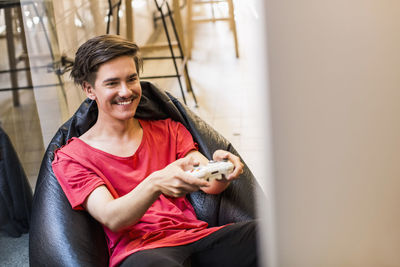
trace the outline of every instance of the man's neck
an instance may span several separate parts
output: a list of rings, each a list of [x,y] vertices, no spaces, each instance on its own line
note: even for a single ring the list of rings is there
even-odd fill
[[[101,137],[113,139],[121,139],[121,140],[135,136],[138,131],[141,131],[141,126],[138,120],[134,118],[122,121],[118,121],[114,120],[113,122],[104,121],[99,119],[94,126],[89,130],[92,130],[91,134],[93,137],[97,137],[101,138]]]
[[[139,122],[137,119],[132,118],[131,120],[121,122],[109,123],[106,124],[99,121],[83,135],[79,138],[89,145],[95,148],[111,154],[123,157],[132,156],[136,151],[140,144],[142,140],[143,135],[143,131]]]

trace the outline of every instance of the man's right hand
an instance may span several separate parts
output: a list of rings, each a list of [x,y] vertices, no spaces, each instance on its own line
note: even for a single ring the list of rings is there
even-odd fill
[[[162,194],[173,197],[180,197],[192,192],[199,190],[202,186],[208,186],[208,182],[194,177],[185,172],[193,167],[196,163],[192,157],[188,156],[170,164],[163,169],[155,172],[149,176],[135,188],[131,191],[123,196],[115,199],[113,197],[105,185],[99,186],[88,196],[83,205],[90,214],[98,221],[114,232],[120,231],[138,222],[143,215],[159,196]]]
[[[173,197],[180,197],[184,196],[189,193],[197,191],[202,187],[206,187],[210,185],[207,181],[193,177],[185,171],[192,169],[194,165],[199,164],[191,157],[185,157],[174,162],[170,164],[163,169],[155,172],[148,177],[161,193],[168,196]]]

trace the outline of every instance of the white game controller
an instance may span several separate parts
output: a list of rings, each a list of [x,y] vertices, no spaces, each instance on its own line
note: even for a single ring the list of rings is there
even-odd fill
[[[200,179],[204,179],[209,182],[215,179],[220,180],[224,177],[225,178],[233,171],[234,167],[234,166],[231,162],[227,160],[222,160],[224,161],[209,161],[208,165],[195,167],[194,169],[187,171],[187,173],[191,174],[191,175]]]

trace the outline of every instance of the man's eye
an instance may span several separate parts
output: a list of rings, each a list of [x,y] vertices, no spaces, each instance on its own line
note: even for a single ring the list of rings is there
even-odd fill
[[[105,86],[110,87],[114,86],[118,83],[114,82],[109,82],[105,84],[107,85]]]
[[[128,81],[129,82],[133,82],[137,80],[137,78],[135,77],[131,77],[133,78],[129,78]]]

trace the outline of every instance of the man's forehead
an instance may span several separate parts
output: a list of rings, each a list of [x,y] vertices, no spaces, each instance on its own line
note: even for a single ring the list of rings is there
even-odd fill
[[[120,75],[128,76],[130,75],[137,74],[135,62],[132,57],[126,57],[122,58],[120,57],[106,62],[100,65],[97,72],[98,75],[107,76],[122,76]]]
[[[137,77],[138,75],[135,71],[134,73],[128,74],[124,76],[119,75],[117,76],[109,75],[104,77],[103,75],[102,79],[104,83],[104,81],[114,80],[118,80],[122,79],[129,78]]]

